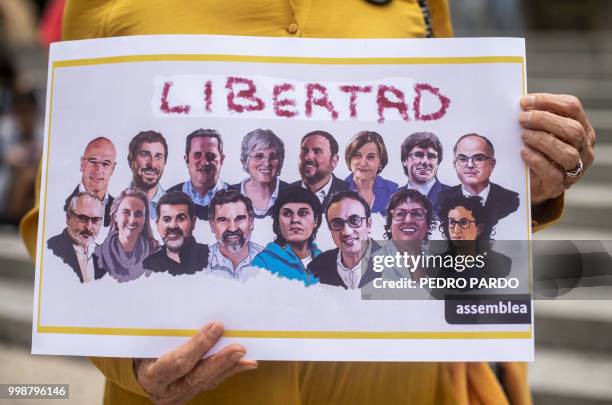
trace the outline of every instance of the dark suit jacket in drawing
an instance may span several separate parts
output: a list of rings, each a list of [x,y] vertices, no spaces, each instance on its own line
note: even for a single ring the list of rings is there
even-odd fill
[[[83,283],[83,279],[77,257],[73,245],[72,240],[65,228],[62,233],[50,238],[47,242],[47,247],[52,251],[54,255],[62,259],[64,263],[69,265],[78,277],[81,283]],[[94,279],[101,279],[106,273],[106,271],[98,267],[96,258],[94,256],[93,260],[94,268]]]
[[[344,191],[348,191],[349,187],[346,182],[338,178],[332,173],[331,186],[328,194],[327,194],[322,202],[323,213],[325,213],[328,204],[331,199],[332,195]],[[302,180],[299,180],[293,183],[292,183],[290,187],[302,187]]]
[[[504,188],[494,183],[490,183],[491,187],[486,202],[484,206],[491,220],[491,224],[494,225],[501,219],[507,216],[518,209],[519,205],[519,198],[518,193]],[[447,198],[455,198],[462,195],[461,184],[448,189],[440,193],[440,204]]]
[[[441,193],[451,188],[451,187],[447,185],[440,182],[436,176],[435,182],[426,197],[432,205],[433,209],[436,214],[439,212],[440,208],[441,199],[440,198],[440,193]],[[408,188],[407,185],[403,187]]]
[[[337,270],[337,261],[339,249],[337,248],[325,252],[316,257],[308,266],[308,269],[314,276],[318,278],[320,283],[329,285],[340,286],[346,289],[348,288],[344,283]],[[366,270],[362,275],[359,285],[359,289],[371,282],[376,278],[380,277],[380,273],[375,272],[371,262],[368,262],[368,266]],[[372,240],[371,242],[370,252],[375,252],[381,247]]]
[[[110,215],[111,207],[114,200],[114,196],[113,198],[109,193],[108,198],[108,200],[104,208],[104,219],[103,223],[104,227],[108,227],[110,224],[110,219],[111,221]],[[69,203],[71,199],[79,193],[79,186],[77,186],[71,195],[66,199],[64,207],[64,211],[67,212]]]

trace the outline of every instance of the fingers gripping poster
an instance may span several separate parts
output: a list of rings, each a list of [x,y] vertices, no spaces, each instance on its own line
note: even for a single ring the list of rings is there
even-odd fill
[[[520,39],[375,40],[332,40],[194,36],[154,36],[77,41],[54,44],[50,52],[45,138],[41,185],[32,351],[36,353],[128,357],[157,357],[175,348],[213,319],[224,323],[226,333],[214,350],[233,342],[244,344],[251,359],[274,360],[470,361],[532,360],[533,354],[532,304],[529,296],[530,264],[528,248],[516,242],[530,240],[529,173],[520,156],[519,99],[526,91],[524,41]]]

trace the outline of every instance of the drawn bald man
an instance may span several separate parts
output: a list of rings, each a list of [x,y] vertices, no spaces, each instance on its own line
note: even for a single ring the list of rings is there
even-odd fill
[[[98,137],[88,143],[81,158],[81,162],[80,169],[82,173],[81,183],[76,187],[71,195],[66,200],[63,211],[67,211],[70,200],[79,193],[87,191],[97,196],[103,204],[104,208],[104,226],[108,227],[110,223],[110,209],[114,199],[108,192],[109,181],[116,165],[116,149],[113,143],[108,138],[102,137]]]

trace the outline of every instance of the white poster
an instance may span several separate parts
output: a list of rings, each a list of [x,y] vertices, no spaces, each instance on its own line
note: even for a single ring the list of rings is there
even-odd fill
[[[523,241],[530,240],[529,172],[520,156],[519,97],[526,92],[524,40],[520,39],[335,40],[194,36],[146,36],[54,43],[50,53],[37,260],[32,353],[155,358],[177,346],[208,321],[220,320],[227,329],[218,347],[234,342],[244,344],[251,358],[265,360],[489,361],[533,360],[533,338],[529,249]]]

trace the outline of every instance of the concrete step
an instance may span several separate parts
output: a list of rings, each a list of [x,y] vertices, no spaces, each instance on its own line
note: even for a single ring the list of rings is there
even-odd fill
[[[33,302],[33,282],[28,282],[12,279],[0,278],[0,310],[0,342],[2,342],[19,345],[25,345],[29,346],[31,343],[31,337]]]
[[[554,77],[594,78],[599,80],[612,78],[612,52],[608,53],[603,53],[596,50],[592,51],[579,51],[572,49],[559,50],[559,51],[542,50],[532,51],[528,45],[526,54],[527,60],[527,68],[528,78],[532,75]]]
[[[591,122],[591,124],[596,131],[608,131],[612,130],[612,101],[607,109],[587,109],[586,112]]]
[[[565,198],[566,207],[589,208],[599,209],[599,208],[612,210],[612,189],[610,186],[585,182],[581,182],[573,186],[570,191],[566,193]],[[608,221],[612,222],[612,216],[598,218],[601,221]],[[612,215],[612,211],[608,212]]]
[[[565,206],[562,218],[554,226],[592,228],[602,230],[612,230],[612,189],[609,185],[609,182],[594,182],[586,179],[573,186],[570,191],[565,194]],[[607,178],[606,169],[597,170],[594,175],[603,178]]]
[[[600,80],[589,78],[561,77],[561,78],[544,75],[540,76],[533,73],[528,79],[528,90],[531,92],[536,92],[568,94],[574,95],[580,99],[584,107],[590,109],[600,109],[604,110],[612,108],[612,79]]]
[[[33,283],[35,270],[34,265],[28,258],[26,259],[6,257],[2,257],[0,260],[0,277],[3,279],[14,279],[25,280]]]
[[[97,404],[102,403],[104,388],[104,377],[86,358],[78,357],[70,357],[31,355],[28,347],[0,344],[0,357],[2,361],[2,367],[0,367],[0,379],[1,383],[26,384],[38,383],[43,384],[69,384],[69,398],[61,400],[44,400],[40,402],[38,400],[6,399],[0,401],[3,405],[15,405],[56,403],[66,405]]]
[[[581,240],[593,240],[608,241],[612,240],[612,229],[606,229],[581,226],[566,226],[563,224],[558,222],[551,226],[534,234],[533,237],[537,240],[574,240],[572,241]]]
[[[612,292],[612,287],[600,287],[596,288],[582,287],[573,292],[556,300],[535,300],[535,306],[536,322],[534,327],[537,346],[554,349],[573,350],[588,353],[612,353]],[[565,300],[566,296],[590,294],[594,296],[600,295],[607,296],[607,300],[601,299]],[[610,377],[612,383],[612,373]]]
[[[550,91],[581,95],[585,94],[585,105],[593,107],[595,103],[599,109],[606,106],[600,101],[609,98],[604,90],[606,82],[612,79],[612,59],[611,32],[577,32],[565,31],[563,32],[527,32],[526,37],[526,43],[527,65],[530,88],[541,88]],[[595,86],[603,81],[603,89],[592,90],[591,94],[581,91],[582,86],[590,87]],[[553,81],[541,87],[532,79],[540,77]],[[591,96],[600,102],[590,102]],[[559,90],[569,88],[569,90]]]
[[[560,51],[570,49],[595,51],[612,53],[612,42],[609,41],[612,37],[612,32],[600,31],[573,31],[565,30],[563,31],[527,31],[524,35],[527,39],[527,47],[532,50],[536,51],[543,50]]]
[[[536,348],[535,362],[531,363],[529,367],[529,379],[535,405],[603,405],[612,403],[612,354],[595,354],[545,348]]]
[[[569,50],[600,52],[612,52],[612,43],[609,42],[612,37],[612,32],[608,31],[577,31],[565,30],[561,31],[547,30],[531,30],[507,28],[505,30],[498,27],[487,27],[486,23],[491,21],[481,21],[479,25],[467,26],[461,24],[460,14],[468,10],[473,14],[471,9],[467,8],[461,3],[456,3],[450,2],[453,16],[458,17],[458,21],[454,23],[455,35],[459,37],[520,37],[526,39],[526,48],[535,51],[560,51]],[[483,16],[483,18],[491,18]]]
[[[585,228],[592,228],[598,231],[607,231],[612,230],[612,207],[608,206],[597,206],[596,204],[583,206],[568,205],[567,204],[564,209],[563,215],[554,226],[573,227],[577,226]]]
[[[596,130],[597,138],[597,143],[596,145],[598,149],[600,145],[605,144],[612,144],[612,129],[608,129],[602,128]]]
[[[612,143],[602,142],[601,144],[598,139],[595,150],[595,160],[593,165],[588,170],[580,184],[585,183],[603,183],[607,185],[612,184]]]
[[[29,282],[33,282],[34,278],[34,265],[31,260],[22,241],[13,229],[0,231],[0,280],[9,279],[27,280]]]

